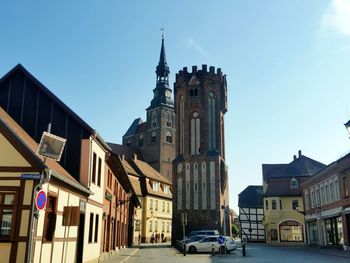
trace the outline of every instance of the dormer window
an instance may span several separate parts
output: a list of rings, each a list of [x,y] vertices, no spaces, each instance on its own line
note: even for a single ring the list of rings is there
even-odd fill
[[[168,185],[164,185],[164,193],[169,193],[169,186]]]
[[[294,178],[290,180],[290,188],[291,190],[295,190],[298,189],[298,180]]]
[[[159,182],[153,182],[152,187],[152,188],[154,191],[158,191],[159,187]]]

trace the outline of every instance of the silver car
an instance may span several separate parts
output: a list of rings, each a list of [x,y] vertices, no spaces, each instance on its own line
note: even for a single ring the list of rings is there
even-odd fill
[[[198,241],[190,242],[186,244],[186,249],[189,253],[206,252],[213,252],[214,249],[215,253],[221,252],[219,253],[225,253],[225,249],[227,254],[228,253],[235,250],[236,250],[237,246],[235,245],[234,240],[230,237],[224,237],[224,240],[222,244],[218,243],[222,237],[217,235],[218,236],[208,236]]]

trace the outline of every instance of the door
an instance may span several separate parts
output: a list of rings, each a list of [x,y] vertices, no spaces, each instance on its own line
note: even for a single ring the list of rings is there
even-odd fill
[[[84,237],[85,219],[85,215],[84,213],[80,213],[79,222],[78,236],[77,253],[77,263],[82,263],[83,261],[83,251]]]

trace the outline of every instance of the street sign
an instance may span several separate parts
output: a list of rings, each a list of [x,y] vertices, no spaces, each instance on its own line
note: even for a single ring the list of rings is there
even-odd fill
[[[224,243],[225,239],[223,236],[219,236],[218,238],[218,242],[220,245]]]
[[[39,146],[37,152],[40,155],[59,161],[62,155],[66,141],[66,139],[57,136],[47,132],[43,132]]]
[[[21,175],[20,179],[23,180],[40,180],[41,178],[41,174],[21,174]]]
[[[46,193],[42,190],[40,191],[39,191],[36,197],[35,202],[36,208],[39,210],[43,210],[41,209],[45,208],[47,200]]]

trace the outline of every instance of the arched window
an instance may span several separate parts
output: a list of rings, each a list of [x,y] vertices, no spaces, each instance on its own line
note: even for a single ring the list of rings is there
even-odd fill
[[[168,127],[172,127],[173,125],[173,120],[172,111],[171,113],[170,111],[166,113],[166,126]]]
[[[191,124],[191,155],[199,155],[200,153],[200,120],[199,115],[197,112],[193,112],[191,119],[190,126]]]
[[[290,189],[293,190],[298,189],[298,180],[294,178],[293,177],[290,181]]]
[[[208,146],[209,150],[217,149],[216,148],[216,114],[215,110],[216,106],[216,103],[213,92],[209,92],[208,95]]]
[[[157,112],[155,111],[154,110],[151,114],[151,127],[157,127]]]
[[[154,130],[151,135],[151,143],[156,143],[156,133]]]
[[[191,97],[197,97],[198,95],[198,88],[192,88],[189,90],[190,96]]]
[[[166,134],[166,142],[168,143],[172,143],[172,134],[169,130]]]

